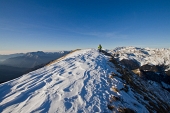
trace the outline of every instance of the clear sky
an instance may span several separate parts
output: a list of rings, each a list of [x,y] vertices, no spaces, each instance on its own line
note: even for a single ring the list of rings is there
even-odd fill
[[[17,52],[37,51],[39,50],[46,51],[67,50],[71,50],[79,48],[97,48],[98,44],[102,44],[104,49],[114,49],[115,47],[126,46],[146,47],[157,48],[170,48],[170,0],[0,0],[0,54],[5,54]]]

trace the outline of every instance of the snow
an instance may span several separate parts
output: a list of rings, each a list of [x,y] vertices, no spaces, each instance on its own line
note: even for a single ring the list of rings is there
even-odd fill
[[[48,66],[27,74],[19,78],[14,80],[0,85],[0,112],[6,113],[9,112],[15,112],[19,113],[22,112],[26,113],[31,112],[47,112],[51,113],[56,112],[98,112],[107,111],[107,103],[106,99],[109,95],[105,89],[107,84],[105,77],[109,74],[112,69],[107,65],[107,57],[100,54],[94,49],[90,49],[86,50],[83,50],[75,52],[69,55],[61,61],[55,63]]]
[[[148,113],[148,112],[144,105],[138,102],[135,97],[135,93],[129,88],[128,92],[121,90],[124,86],[123,80],[119,78],[113,78],[110,83],[108,80],[109,75],[113,72],[118,74],[114,67],[114,65],[108,62],[109,57],[104,55],[100,53],[95,49],[86,49],[74,52],[68,55],[59,61],[57,61],[48,66],[42,68],[24,75],[19,78],[13,80],[0,85],[0,112],[5,113],[13,112],[14,113],[49,113],[72,113],[80,113],[105,112],[109,113],[114,111],[110,111],[107,106],[109,102],[109,98],[112,96],[117,96],[121,98],[121,101],[117,101],[113,103],[116,108],[121,106],[130,108],[140,113]],[[114,92],[111,87],[117,88],[120,92]]]
[[[166,48],[161,49],[145,48],[129,47],[117,47],[119,48],[115,48],[115,49],[110,51],[110,53],[115,54],[119,54],[118,59],[119,57],[119,60],[125,59],[136,60],[140,65],[141,66],[146,64],[155,65],[161,65],[163,64],[168,66],[169,65],[170,67],[170,49],[164,49]]]

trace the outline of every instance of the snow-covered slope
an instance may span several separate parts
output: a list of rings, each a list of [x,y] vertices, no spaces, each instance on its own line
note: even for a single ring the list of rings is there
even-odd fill
[[[159,49],[145,48],[129,47],[119,47],[115,49],[110,51],[111,53],[115,55],[115,57],[119,58],[119,60],[126,59],[134,60],[135,59],[140,65],[141,66],[146,64],[155,65],[162,65],[162,64],[170,66],[170,49]]]
[[[138,78],[133,78],[134,75],[130,74],[130,72],[124,72],[128,75],[122,75],[122,70],[126,70],[118,64],[112,64],[109,60],[111,58],[101,53],[94,49],[87,49],[85,50],[80,50],[72,53],[68,55],[62,59],[47,66],[38,70],[29,73],[21,77],[11,81],[4,83],[0,85],[0,112],[5,113],[10,113],[8,112],[17,113],[56,113],[80,113],[105,112],[122,111],[128,110],[132,112],[147,113],[153,108],[153,112],[159,110],[159,107],[165,111],[168,109],[168,105],[165,103],[170,103],[170,96],[167,92],[160,88],[152,92],[155,97],[152,97],[151,93],[149,93],[149,86],[154,89],[154,86],[150,85],[146,83],[139,82]],[[144,89],[147,87],[144,85],[148,85],[148,89]],[[154,110],[153,106],[157,106]],[[154,101],[150,99],[155,98]],[[160,89],[162,92],[160,95]],[[142,93],[140,92],[145,91]]]

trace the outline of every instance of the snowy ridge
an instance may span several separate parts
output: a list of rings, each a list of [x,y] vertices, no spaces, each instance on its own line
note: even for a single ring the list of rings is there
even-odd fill
[[[135,111],[139,113],[149,113],[149,111],[153,106],[149,107],[149,102],[147,102],[152,100],[152,96],[149,92],[143,92],[144,96],[143,97],[140,93],[142,90],[146,91],[149,89],[145,89],[146,85],[150,85],[145,83],[141,84],[141,82],[128,72],[123,72],[127,74],[122,75],[122,70],[127,70],[118,65],[114,65],[108,60],[111,58],[100,53],[94,49],[88,49],[84,50],[81,50],[71,53],[61,60],[50,65],[35,71],[26,74],[21,77],[11,81],[4,83],[0,85],[0,112],[5,113],[13,112],[16,113],[42,113],[46,112],[51,113],[64,113],[62,112],[71,113],[71,112],[76,113],[108,112],[112,113],[113,111],[118,112],[127,108],[131,111]],[[156,98],[158,94],[159,96],[159,91],[162,90],[162,94],[166,94],[168,97],[160,97],[160,99],[154,99],[154,105],[160,105],[164,106],[163,109],[167,109],[167,105],[162,102],[169,101],[167,102],[170,103],[170,96],[167,92],[161,89],[155,92]],[[146,100],[142,99],[146,96],[150,94],[151,96]],[[137,86],[139,92],[135,91]],[[143,86],[141,91],[139,89]]]
[[[118,60],[127,59],[131,59],[131,60],[135,59],[140,65],[141,66],[146,64],[155,65],[162,65],[162,64],[170,66],[170,49],[159,49],[145,48],[129,47],[119,47],[115,49],[110,51],[113,54],[118,55],[116,56],[120,59]]]

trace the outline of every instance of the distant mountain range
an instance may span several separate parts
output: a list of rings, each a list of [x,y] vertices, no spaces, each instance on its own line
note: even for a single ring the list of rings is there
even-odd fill
[[[44,64],[51,61],[52,60],[58,59],[59,58],[69,53],[69,51],[65,51],[53,52],[48,52],[39,51],[35,52],[30,52],[22,55],[22,54],[19,55],[15,57],[9,56],[10,58],[7,59],[1,62],[1,65],[11,66],[15,67],[24,68],[32,68],[38,65]]]
[[[1,61],[3,62],[0,62],[0,83],[5,82],[12,79],[16,78],[24,74],[37,69],[42,67],[53,60],[55,60],[69,53],[71,51],[67,51],[51,52],[46,52],[39,51],[35,52],[30,52],[25,54],[21,53],[20,54],[4,55],[0,55]]]

